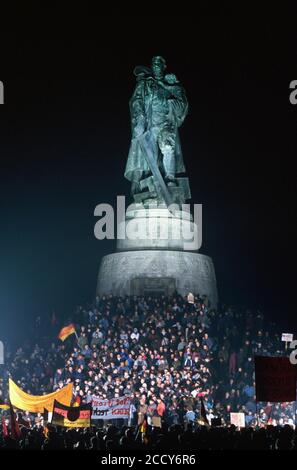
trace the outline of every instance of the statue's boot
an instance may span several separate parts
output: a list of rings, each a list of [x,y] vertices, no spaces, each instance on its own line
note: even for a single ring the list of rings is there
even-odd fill
[[[176,186],[175,177],[175,161],[174,150],[171,148],[166,148],[166,149],[163,154],[163,165],[165,172],[165,181],[168,187],[169,186]]]

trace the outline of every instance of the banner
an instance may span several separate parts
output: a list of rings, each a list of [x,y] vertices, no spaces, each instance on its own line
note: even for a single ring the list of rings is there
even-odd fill
[[[281,340],[281,341],[286,342],[292,342],[293,340],[293,334],[289,333],[282,333]]]
[[[148,415],[147,420],[147,424],[154,427],[158,427],[161,428],[162,426],[161,418],[160,416],[156,416],[150,417]]]
[[[256,401],[283,402],[290,402],[296,400],[296,380],[297,376],[296,371],[296,366],[292,365],[288,357],[271,357],[255,356],[255,369],[256,391]]]
[[[9,395],[10,403],[15,407],[22,410],[37,413],[43,413],[45,409],[52,410],[54,403],[55,398],[61,403],[69,406],[72,398],[73,384],[69,384],[63,388],[49,394],[40,396],[36,396],[30,395],[21,390],[10,378],[9,381]]]
[[[125,397],[109,399],[101,399],[93,395],[91,403],[92,405],[92,419],[102,419],[106,420],[123,418],[125,419],[129,419],[129,413],[131,402],[131,397]]]
[[[237,427],[245,427],[245,414],[240,412],[231,412],[230,415],[230,422],[231,426],[232,424],[236,426]]]
[[[91,405],[84,405],[72,407],[64,405],[55,400],[54,405],[52,419],[51,424],[71,428],[81,428],[90,427],[91,423]]]

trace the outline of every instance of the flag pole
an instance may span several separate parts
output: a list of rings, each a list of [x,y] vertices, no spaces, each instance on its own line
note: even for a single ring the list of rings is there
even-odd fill
[[[267,423],[268,426],[269,424],[270,419],[272,422],[272,413],[274,410],[274,401],[271,406],[271,408],[270,412],[268,416]]]
[[[76,330],[75,331],[75,337],[76,335],[77,344],[81,351],[84,349],[79,345],[79,340]]]

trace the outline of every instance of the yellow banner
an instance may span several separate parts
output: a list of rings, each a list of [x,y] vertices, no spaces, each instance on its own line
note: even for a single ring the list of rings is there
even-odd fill
[[[73,385],[72,383],[67,385],[61,389],[46,395],[38,396],[29,395],[22,390],[9,378],[9,396],[11,404],[15,407],[22,410],[37,413],[43,413],[45,409],[52,411],[54,403],[54,399],[65,405],[69,407],[72,397]]]
[[[62,420],[64,421],[58,422],[60,421],[57,422],[53,420],[51,424],[65,427],[72,428],[83,428],[90,427],[90,418],[88,419],[79,419],[75,421],[74,422],[67,419]]]

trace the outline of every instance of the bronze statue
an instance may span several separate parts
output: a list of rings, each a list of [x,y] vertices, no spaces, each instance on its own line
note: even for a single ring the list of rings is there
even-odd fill
[[[156,193],[168,204],[173,201],[170,189],[178,185],[175,175],[186,172],[185,171],[178,130],[187,115],[188,104],[184,89],[174,74],[165,74],[166,62],[161,56],[155,56],[152,60],[151,67],[137,66],[134,71],[137,81],[135,89],[130,101],[130,108],[132,132],[132,138],[127,162],[125,170],[125,176],[132,184],[131,190],[133,195],[140,193],[145,185],[142,184],[151,174],[155,185]]]

